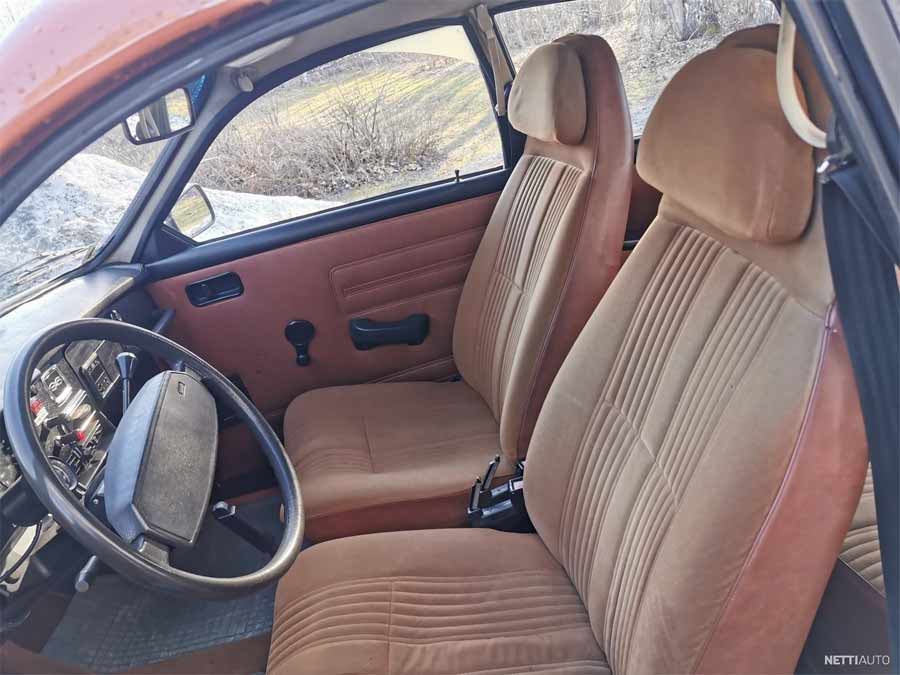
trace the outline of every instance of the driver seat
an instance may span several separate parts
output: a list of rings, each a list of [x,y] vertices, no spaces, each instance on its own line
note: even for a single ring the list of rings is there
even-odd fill
[[[792,672],[860,494],[867,464],[866,447],[854,380],[835,309],[811,150],[794,135],[781,112],[775,84],[775,55],[745,33],[739,45],[728,43],[692,59],[665,88],[646,126],[638,157],[639,174],[664,194],[657,217],[595,311],[554,381],[532,437],[525,476],[525,497],[537,534],[514,534],[478,529],[380,533],[324,542],[304,552],[278,586],[269,673],[593,673]],[[816,108],[826,99],[811,70],[802,89]]]

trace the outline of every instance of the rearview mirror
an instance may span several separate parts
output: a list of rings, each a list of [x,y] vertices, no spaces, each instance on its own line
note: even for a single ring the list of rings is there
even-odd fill
[[[190,96],[186,88],[181,88],[171,91],[166,95],[126,118],[122,125],[124,133],[130,142],[137,145],[167,139],[189,130],[194,124],[194,111]]]
[[[210,228],[215,223],[215,215],[211,204],[204,190],[199,185],[190,185],[182,194],[165,220],[163,224],[190,238],[194,238]]]

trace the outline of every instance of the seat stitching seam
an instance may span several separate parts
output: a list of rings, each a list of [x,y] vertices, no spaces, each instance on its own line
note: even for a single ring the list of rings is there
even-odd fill
[[[660,364],[658,372],[662,374],[668,371],[670,362],[676,350],[675,347],[687,328],[689,323],[687,319],[697,304],[704,288],[709,284],[713,270],[723,257],[727,248],[711,237],[706,236],[715,244],[719,244],[719,249],[714,258],[709,264],[702,281],[698,285],[693,297],[685,310],[682,322],[673,338],[664,362]],[[646,406],[645,418],[649,416],[649,411],[652,406],[661,385],[663,377],[659,376],[651,392],[649,392],[649,400]],[[640,429],[635,429],[639,439],[643,441],[642,432],[645,426],[642,422]],[[740,280],[739,276],[735,281],[731,290],[732,294]],[[656,458],[654,454],[654,462]]]
[[[553,336],[558,326],[557,322],[562,304],[572,282],[575,267],[576,253],[580,248],[587,231],[586,217],[582,214],[578,235],[567,265],[565,279],[555,300],[553,314],[549,321],[549,327],[545,332],[535,363],[539,365],[533,369],[528,386],[528,393],[516,437],[516,447],[514,448],[517,458],[525,455],[520,450],[521,439],[525,429],[528,417],[528,413],[533,401],[542,364]],[[586,173],[579,169],[579,174],[575,179],[575,185],[560,217],[560,221],[570,207],[579,187],[578,183]],[[585,200],[590,196],[590,185],[587,189]],[[612,280],[610,279],[607,290]]]
[[[619,360],[622,356],[625,344],[629,339],[633,331],[636,329],[634,313],[620,342],[612,367],[596,404],[593,408],[578,444],[579,449],[573,463],[573,467],[579,462],[583,452],[589,452],[584,446],[587,441],[587,437],[602,406],[603,402],[609,402],[608,396],[611,381],[615,376]],[[652,287],[654,282],[662,273],[662,267],[659,263],[670,253],[672,246],[682,232],[687,230],[686,226],[672,222],[673,231],[659,260],[652,274],[635,305],[635,313],[639,310],[647,298],[648,289]],[[569,475],[557,530],[557,550],[561,551],[563,547],[563,538],[565,534],[565,528],[562,521],[570,507],[570,503],[573,498],[575,471]],[[628,422],[633,427],[632,421],[623,415]],[[642,440],[639,433],[637,439]],[[660,220],[658,216],[654,221]]]
[[[495,582],[509,578],[520,580],[524,577],[529,576],[550,577],[551,581],[557,579],[562,583],[552,585],[551,587],[574,588],[567,576],[561,575],[556,571],[535,569],[531,570],[526,570],[471,576],[426,576],[420,575],[386,576],[374,577],[354,580],[348,583],[340,581],[325,585],[308,595],[290,602],[279,609],[281,614],[296,606],[300,601],[310,599],[316,594],[342,586],[348,586],[381,582],[396,582],[401,581],[413,583],[436,583],[459,584],[468,586],[475,582]]]
[[[388,675],[391,675],[392,670],[391,657],[392,635],[393,602],[394,596],[394,588],[396,583],[393,579],[390,583],[389,608],[387,639],[387,671]]]
[[[372,473],[378,473],[375,468],[370,439],[366,415],[364,413],[362,416],[363,433],[369,459],[370,469]]]
[[[725,600],[722,604],[700,651],[692,665],[691,672],[695,672],[708,653],[714,635],[718,629],[730,604],[765,533],[775,511],[784,494],[787,482],[790,477],[799,448],[806,435],[815,402],[817,398],[818,387],[825,361],[825,357],[830,343],[830,318],[834,308],[833,302],[826,312],[822,336],[819,342],[819,351],[812,385],[808,394],[803,416],[785,471],[774,498],[744,560],[740,570],[736,576]],[[788,303],[786,298],[779,312],[779,317]],[[768,336],[766,341],[760,346],[760,352],[768,340]]]
[[[771,342],[775,326],[783,314],[788,304],[787,298],[782,298],[781,306],[773,317],[765,338],[757,348],[756,352],[735,384],[728,401],[723,407],[718,421],[707,437],[706,446],[698,458],[693,471],[685,483],[683,493],[687,493],[691,484],[697,475],[697,469],[708,454],[715,438],[722,427],[727,412],[735,400],[738,392],[743,386],[749,373],[753,371],[753,366],[760,358],[760,354],[764,352],[766,346]],[[671,517],[670,523],[660,541],[646,574],[644,583],[641,589],[641,597],[631,626],[637,626],[645,606],[646,595],[643,591],[646,587],[647,580],[651,579],[660,552],[667,542],[672,531],[671,524],[679,514],[682,505],[676,498],[675,507]],[[630,660],[632,629],[628,638],[628,650],[625,655],[626,665]],[[697,661],[689,672],[694,672],[701,661]],[[708,647],[712,634],[710,632],[706,647]],[[737,582],[729,594],[730,599]],[[721,617],[721,613],[716,622],[717,627]]]
[[[322,518],[362,511],[385,506],[396,505],[408,505],[429,502],[440,499],[464,496],[470,494],[470,489],[465,489],[461,491],[449,492],[431,496],[399,501],[390,501],[373,503],[369,505],[354,507],[349,509],[330,511],[306,515],[307,522]]]

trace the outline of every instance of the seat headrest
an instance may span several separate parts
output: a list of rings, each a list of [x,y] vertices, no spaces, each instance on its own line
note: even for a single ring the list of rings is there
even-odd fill
[[[770,243],[787,242],[801,237],[809,221],[814,193],[814,162],[812,149],[794,134],[781,109],[776,88],[776,58],[773,53],[755,48],[718,48],[695,57],[676,74],[663,91],[648,120],[639,145],[637,167],[640,176],[670,199],[732,237]],[[798,93],[805,107],[805,100],[798,80]]]
[[[509,122],[514,128],[528,136],[547,142],[575,145],[580,143],[585,133],[587,114],[586,91],[581,62],[575,50],[567,44],[556,42],[537,47],[522,65],[513,83],[509,98],[508,109]]]

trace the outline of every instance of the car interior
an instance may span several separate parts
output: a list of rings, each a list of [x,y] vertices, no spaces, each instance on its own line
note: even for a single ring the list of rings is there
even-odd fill
[[[591,2],[386,1],[347,12],[210,68],[138,111],[123,109],[110,135],[70,160],[66,190],[80,190],[89,167],[124,192],[122,224],[108,235],[103,261],[46,278],[46,264],[16,268],[16,295],[0,306],[0,671],[14,673],[687,673],[893,672],[891,661],[833,662],[833,654],[891,654],[888,608],[867,433],[827,244],[825,187],[815,176],[830,150],[809,137],[832,128],[833,102],[811,48],[779,2],[682,52],[653,93],[637,95],[617,37],[575,22],[558,34],[550,18],[574,16]],[[322,177],[323,148],[336,139],[364,158]],[[114,146],[121,162],[153,151],[139,182],[99,151]],[[319,149],[291,134],[295,116],[316,131]],[[442,147],[438,127],[451,136],[440,171],[422,148]],[[385,140],[374,136],[380,114],[403,124]],[[334,122],[367,115],[369,136]]]

